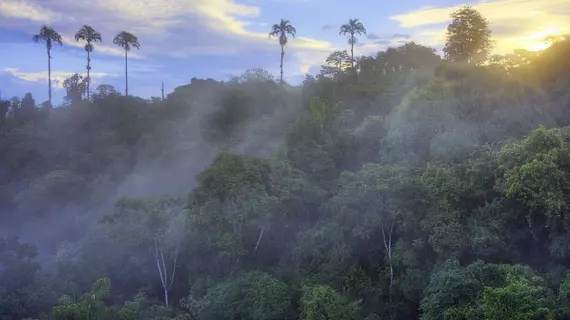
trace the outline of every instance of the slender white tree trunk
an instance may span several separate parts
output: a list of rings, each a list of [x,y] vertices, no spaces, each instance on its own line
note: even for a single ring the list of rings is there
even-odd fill
[[[157,242],[155,238],[154,243],[154,248],[155,246],[154,254],[156,262],[159,275],[164,293],[165,305],[167,308],[169,305],[169,290],[173,283],[174,278],[176,271],[176,266],[179,249],[180,242],[179,238],[177,241],[176,248],[174,253],[173,264],[171,272],[170,282],[168,282],[168,278],[165,260],[163,252],[161,248],[160,249]]]
[[[384,226],[382,226],[383,241],[386,252],[388,262],[389,266],[390,279],[389,290],[389,295],[390,315],[390,319],[393,319],[393,303],[392,299],[393,293],[392,294],[394,276],[392,260],[392,241],[393,229],[396,222],[393,220],[387,235],[385,231]]]
[[[266,226],[264,225],[261,230],[257,240],[254,250],[254,254],[257,251],[260,244],[266,228]]]

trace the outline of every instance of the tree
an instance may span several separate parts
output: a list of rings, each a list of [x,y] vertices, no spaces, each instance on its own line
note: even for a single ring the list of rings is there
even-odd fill
[[[53,43],[57,43],[62,45],[62,40],[61,35],[51,28],[45,25],[41,27],[41,28],[39,33],[33,36],[33,41],[37,43],[41,41],[45,41],[48,58],[48,98],[49,108],[52,109],[52,101],[51,78],[51,51]]]
[[[358,318],[358,314],[360,310],[360,305],[363,300],[354,301],[350,301],[345,297],[334,290],[334,289],[327,285],[319,285],[317,286],[304,286],[302,289],[302,295],[300,300],[301,310],[302,311],[301,318],[303,320],[317,320],[340,319],[352,320]]]
[[[184,232],[185,222],[180,199],[171,197],[160,197],[156,198],[123,198],[118,201],[112,214],[104,215],[101,221],[110,227],[110,235],[119,243],[130,243],[145,246],[151,251],[154,258],[164,295],[165,306],[169,307],[169,291],[174,282],[177,268],[177,261],[180,248],[181,238]],[[168,270],[164,252],[171,250],[172,267]]]
[[[346,50],[341,51],[334,51],[327,57],[326,61],[327,65],[322,66],[321,75],[332,75],[334,79],[338,79],[342,72],[348,67],[351,60]]]
[[[87,91],[88,94],[88,78],[84,78],[77,73],[76,73],[67,79],[63,81],[63,85],[66,90],[66,95],[65,100],[70,103],[74,104],[82,100],[83,94]]]
[[[366,30],[363,24],[357,19],[349,19],[348,23],[341,26],[340,29],[339,35],[349,36],[348,42],[351,46],[351,67],[354,67],[354,46],[357,42],[356,35],[366,35]]]
[[[287,44],[288,40],[287,36],[288,34],[295,37],[296,33],[296,29],[292,26],[288,20],[281,19],[281,23],[272,25],[272,30],[269,34],[269,37],[274,36],[279,36],[279,43],[281,47],[280,80],[280,84],[283,85],[283,61],[285,52],[284,51],[284,46]]]
[[[140,45],[136,36],[126,31],[122,31],[113,39],[113,43],[121,47],[125,50],[125,95],[128,96],[128,61],[127,63],[128,57],[128,53],[132,47],[140,49]]]
[[[102,84],[96,87],[96,94],[100,97],[106,97],[108,96],[117,94],[117,92],[114,86],[106,84]]]
[[[465,6],[451,14],[453,21],[447,26],[446,43],[444,49],[445,57],[448,61],[471,63],[480,63],[486,60],[492,47],[491,32],[488,21],[476,10],[469,6]]]
[[[76,296],[63,295],[59,300],[57,305],[52,308],[52,319],[57,320],[92,320],[106,318],[109,311],[105,305],[103,300],[109,296],[111,289],[111,284],[109,278],[103,277],[94,282],[90,291],[82,295],[79,300],[74,297]]]
[[[209,289],[205,296],[196,303],[194,307],[196,313],[200,319],[207,320],[217,319],[221,320],[232,319],[271,320],[286,319],[290,319],[291,307],[291,298],[286,284],[282,281],[269,274],[258,271],[249,272],[229,277],[228,280]]]
[[[36,247],[27,243],[23,243],[16,237],[0,237],[0,319],[22,319],[39,311],[38,308],[48,307],[41,301],[45,299],[44,292],[38,292],[37,281],[39,277],[41,266],[36,260],[38,252]]]
[[[1,100],[0,98],[0,130],[2,130],[6,121],[7,116],[10,105],[10,101],[6,100]]]
[[[102,41],[101,34],[93,29],[90,25],[85,25],[79,29],[75,35],[76,41],[82,40],[86,41],[85,47],[84,47],[87,53],[87,80],[86,78],[87,86],[87,99],[89,99],[90,91],[90,73],[91,67],[90,63],[91,59],[90,58],[90,53],[94,50],[93,42]]]

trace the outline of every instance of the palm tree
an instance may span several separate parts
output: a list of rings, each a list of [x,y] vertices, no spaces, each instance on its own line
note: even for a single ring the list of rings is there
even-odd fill
[[[89,99],[90,91],[90,72],[91,68],[90,63],[90,54],[94,48],[92,43],[97,41],[102,42],[101,34],[93,29],[90,25],[85,25],[79,29],[75,35],[76,41],[82,40],[86,41],[85,47],[84,47],[87,52],[87,99]]]
[[[41,27],[39,34],[33,35],[33,41],[37,43],[41,41],[45,41],[48,59],[48,108],[52,108],[51,71],[51,54],[52,44],[55,43],[62,45],[62,38],[60,34],[59,34],[53,29],[45,25]]]
[[[281,19],[280,23],[272,25],[272,30],[269,34],[269,37],[274,36],[279,36],[279,43],[281,46],[281,53],[280,76],[280,84],[283,85],[283,68],[284,50],[284,46],[287,44],[288,40],[287,36],[288,34],[295,37],[296,33],[296,29],[292,26],[288,20]]]
[[[339,35],[349,36],[348,42],[351,46],[351,67],[354,67],[354,46],[357,42],[358,39],[354,35],[362,35],[362,34],[366,35],[366,30],[363,24],[357,19],[349,19],[348,23],[341,26],[340,29]]]
[[[122,31],[114,37],[113,43],[121,47],[125,50],[125,93],[128,97],[128,74],[127,55],[129,51],[130,51],[132,47],[140,49],[140,45],[136,36],[126,31]]]

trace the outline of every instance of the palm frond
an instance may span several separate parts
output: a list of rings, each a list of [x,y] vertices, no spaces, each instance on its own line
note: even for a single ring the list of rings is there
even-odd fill
[[[271,29],[272,29],[270,33],[269,32],[269,37],[273,36],[277,36],[281,31],[281,29],[280,25],[276,24],[274,24]]]
[[[296,30],[293,26],[289,25],[288,25],[285,30],[285,32],[293,36],[294,38],[296,34]]]
[[[137,37],[134,35],[128,32],[124,31],[122,31],[114,37],[113,42],[114,44],[119,46],[123,48],[127,51],[129,51],[133,47],[139,49],[140,49],[140,44]]]
[[[58,44],[62,45],[62,36],[53,29],[45,25],[43,26],[42,26],[39,33],[33,36],[33,41],[36,42],[45,41],[47,46],[50,47],[53,42],[60,43]]]
[[[341,26],[340,29],[339,35],[346,35],[351,33],[351,26],[347,24],[345,24]]]
[[[291,24],[289,20],[281,19],[280,23],[278,24],[274,24],[271,29],[271,32],[269,33],[269,37],[275,36],[279,36],[279,44],[284,45],[288,42],[287,35],[288,34],[294,37],[296,36],[296,30]]]

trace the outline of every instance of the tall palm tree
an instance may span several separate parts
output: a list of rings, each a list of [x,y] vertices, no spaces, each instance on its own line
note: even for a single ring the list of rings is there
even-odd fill
[[[90,63],[91,59],[90,58],[90,53],[94,50],[93,42],[102,41],[101,34],[88,25],[85,25],[77,31],[75,35],[76,41],[82,40],[86,41],[85,47],[84,47],[87,52],[87,99],[89,99],[90,91],[90,72],[91,68]]]
[[[114,37],[113,43],[121,47],[125,50],[125,93],[128,97],[128,73],[127,56],[132,47],[140,49],[140,45],[136,36],[126,31],[122,31]]]
[[[363,24],[357,19],[349,19],[348,23],[341,26],[340,29],[339,35],[349,36],[348,42],[351,46],[351,67],[354,67],[354,46],[357,42],[356,35],[366,35],[366,30]]]
[[[274,36],[279,36],[279,43],[281,46],[280,80],[280,84],[283,85],[283,61],[285,52],[284,51],[284,47],[288,41],[287,35],[288,34],[295,38],[296,33],[296,29],[291,25],[290,21],[281,19],[280,23],[272,25],[272,30],[269,34],[269,37]]]
[[[51,71],[51,54],[52,44],[55,43],[62,45],[62,38],[60,34],[59,34],[53,29],[45,25],[41,27],[41,28],[39,33],[33,36],[33,41],[37,43],[41,41],[45,41],[48,59],[48,108],[52,108]]]

